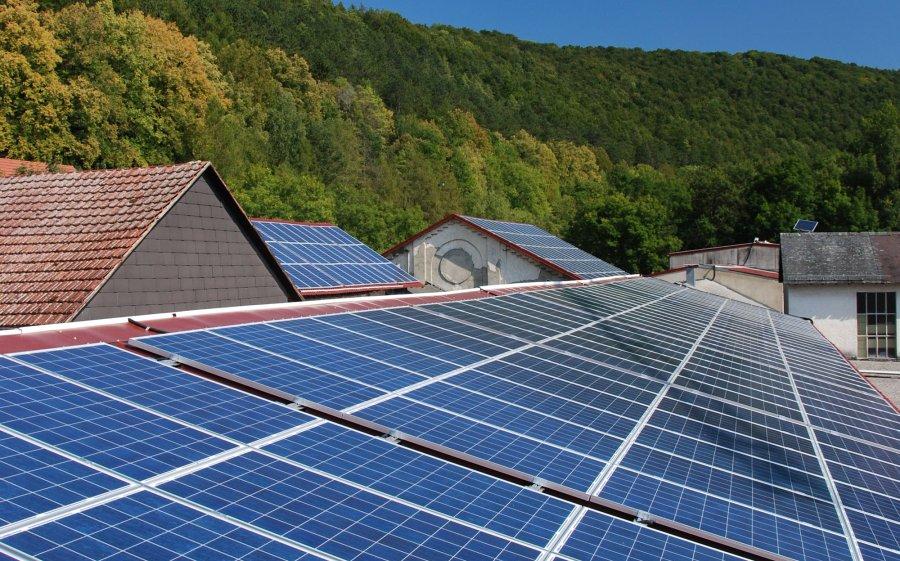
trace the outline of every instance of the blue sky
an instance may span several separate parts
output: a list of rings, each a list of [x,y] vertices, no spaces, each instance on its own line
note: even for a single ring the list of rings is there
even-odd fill
[[[703,51],[729,51],[763,50],[807,58],[817,56],[882,68],[900,69],[900,0],[824,0],[664,1],[642,0],[627,1],[575,0],[345,0],[343,3],[396,11],[417,24],[441,23],[478,29],[493,29],[513,34],[525,39],[562,44],[637,47],[649,50],[661,48]]]

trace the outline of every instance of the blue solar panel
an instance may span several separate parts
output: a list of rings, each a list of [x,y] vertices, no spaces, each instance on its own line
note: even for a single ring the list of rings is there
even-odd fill
[[[141,339],[142,344],[152,347],[165,356],[194,361],[227,374],[234,379],[240,379],[284,393],[293,399],[304,398],[338,409],[358,404],[384,394],[382,390],[257,349],[205,331],[196,331],[150,337]]]
[[[484,219],[473,217],[462,217],[467,221],[489,231],[509,243],[520,247],[550,262],[578,278],[596,278],[628,274],[626,272],[533,225]]]
[[[603,461],[543,441],[511,430],[493,426],[421,403],[400,397],[376,404],[356,412],[361,417],[470,455],[560,484],[581,490],[587,490],[604,466]]]
[[[693,490],[685,486],[620,468],[616,470],[606,486],[602,497],[622,503],[728,538],[797,559],[846,560],[852,559],[845,536],[841,533],[834,533],[783,518],[711,495]],[[727,488],[728,482],[721,482]]]
[[[366,335],[410,349],[421,349],[431,355],[462,366],[479,361],[490,355],[505,351],[508,347],[499,347],[489,342],[482,345],[472,344],[472,350],[465,346],[469,341],[458,334],[442,330],[438,332],[432,330],[427,337],[384,322],[383,312],[367,312],[369,313],[347,314],[322,317],[321,321],[330,325],[341,327],[359,334]],[[521,346],[522,342],[516,342],[512,346]],[[436,339],[434,336],[442,336],[446,338]]]
[[[524,299],[517,294],[504,298],[488,299],[477,302],[461,301],[422,307],[432,312],[447,316],[528,341],[537,341],[579,327],[584,323],[593,320],[574,308],[564,309],[557,304]]]
[[[739,561],[737,557],[644,527],[589,511],[585,515],[565,542],[560,553],[574,559],[586,561],[646,561],[661,560],[684,561]]]
[[[298,334],[310,339],[353,351],[355,353],[391,365],[429,376],[438,375],[457,369],[460,365],[450,360],[476,361],[479,357],[469,354],[461,356],[458,349],[435,341],[427,347],[415,346],[408,348],[399,344],[397,340],[392,339],[386,341],[351,330],[347,327],[340,327],[321,321],[326,317],[277,322],[273,324],[279,328]]]
[[[235,339],[224,346],[193,333],[143,339],[152,342],[176,339],[168,353],[192,353],[199,364],[246,378],[306,399],[349,408],[359,417],[472,463],[516,471],[543,484],[552,483],[580,491],[595,490],[600,496],[747,545],[801,559],[850,559],[852,547],[876,559],[891,558],[897,541],[899,417],[807,323],[657,281],[643,279],[602,285],[539,291],[479,300],[318,317],[217,331]],[[427,491],[436,465],[411,474],[413,459],[401,458],[397,446],[368,438],[348,446],[346,435],[316,438],[328,429],[320,427],[268,447],[297,461],[390,495],[406,494],[410,502],[461,519],[484,526],[491,510],[476,510],[475,501],[443,502],[454,493],[453,478],[443,478],[430,496]],[[716,552],[655,534],[635,546],[633,558],[699,558]],[[380,391],[373,396],[342,392],[339,384],[297,382],[300,364],[318,367],[314,372]],[[612,551],[578,542],[579,528],[552,553],[602,559]],[[492,526],[494,531],[538,545],[546,543],[551,524],[536,532],[513,526]],[[378,466],[377,459],[398,465],[395,479]],[[663,550],[645,545],[659,539],[673,541]],[[339,443],[358,454],[341,453]],[[602,534],[585,540],[604,543]]]
[[[528,399],[520,399],[515,403],[510,403],[442,382],[437,382],[405,394],[407,399],[430,405],[455,414],[545,442],[590,457],[605,460],[618,448],[621,438],[600,431],[599,427],[608,423],[605,418],[596,419],[587,414],[577,418],[573,415],[567,415],[568,419],[528,408]]]
[[[343,559],[419,559],[423,560],[478,559],[537,559],[539,551],[518,543],[409,506],[252,451],[164,484],[160,488],[229,516],[281,536]]]
[[[0,500],[0,526],[15,522],[93,497],[124,486],[125,482],[80,463],[15,437],[0,433]]]
[[[447,462],[331,423],[327,423],[266,446],[266,450],[334,475],[447,515],[541,547],[546,546],[574,508],[572,504]]]
[[[268,324],[255,324],[245,326],[217,329],[215,333],[235,339],[264,351],[285,357],[316,368],[329,371],[341,376],[381,389],[391,391],[422,381],[428,378],[412,372],[381,363],[360,355],[343,350],[335,346],[317,342],[294,333]]]
[[[295,410],[173,368],[109,345],[92,345],[17,355],[19,360],[75,381],[109,393],[121,398],[225,436],[248,443],[261,439],[308,422],[314,418]]]
[[[0,423],[14,430],[135,479],[148,478],[202,459],[233,447],[228,442],[85,389],[16,363],[5,357],[0,357]]]
[[[36,527],[3,539],[4,543],[23,553],[48,561],[176,561],[188,560],[205,561],[309,561],[321,558],[255,533],[147,491],[142,491]]]
[[[416,279],[371,249],[336,226],[265,221],[253,221],[254,226],[298,289],[324,289],[376,285],[398,286],[407,283],[417,283]]]

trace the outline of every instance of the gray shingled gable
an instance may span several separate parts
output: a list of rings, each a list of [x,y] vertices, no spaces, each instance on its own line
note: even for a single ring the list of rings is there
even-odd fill
[[[783,283],[791,284],[893,283],[897,281],[900,270],[900,233],[886,232],[866,232],[858,233],[836,232],[820,232],[816,233],[781,233],[781,253]]]

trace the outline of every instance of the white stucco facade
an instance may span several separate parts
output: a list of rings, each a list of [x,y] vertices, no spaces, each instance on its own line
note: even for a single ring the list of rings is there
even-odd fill
[[[486,285],[537,281],[568,280],[560,274],[502,243],[498,240],[474,229],[457,220],[451,220],[432,230],[426,232],[385,257],[426,284],[444,291],[466,289]]]
[[[788,314],[812,319],[815,326],[845,355],[854,358],[858,357],[857,328],[857,292],[897,292],[899,284],[798,284],[796,285],[785,285],[785,310]]]

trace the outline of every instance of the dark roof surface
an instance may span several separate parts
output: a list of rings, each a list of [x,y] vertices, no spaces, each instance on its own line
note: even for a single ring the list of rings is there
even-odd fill
[[[0,179],[0,327],[57,323],[71,319],[163,214],[193,183],[208,166],[207,162],[196,161],[169,166],[15,176]]]
[[[888,232],[864,232],[858,233],[836,232],[816,232],[812,233],[782,233],[781,238],[782,252],[781,256],[783,281],[788,284],[897,283],[900,278],[900,233]]]

